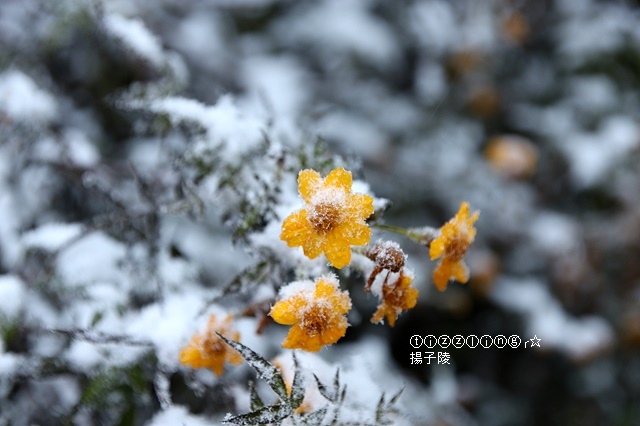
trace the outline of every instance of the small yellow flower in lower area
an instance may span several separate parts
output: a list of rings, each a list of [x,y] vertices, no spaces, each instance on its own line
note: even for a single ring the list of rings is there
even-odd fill
[[[242,356],[227,344],[215,333],[216,331],[229,339],[238,342],[241,334],[229,327],[233,317],[228,316],[219,322],[213,314],[210,316],[206,331],[203,333],[197,333],[185,347],[181,351],[179,360],[181,364],[196,368],[208,368],[214,371],[217,376],[223,374],[225,361],[237,365],[242,364]]]
[[[374,211],[373,200],[370,196],[351,192],[352,180],[351,173],[342,168],[337,168],[328,174],[324,181],[318,172],[309,169],[300,171],[298,178],[298,186],[299,192],[305,202],[305,207],[291,214],[284,220],[280,237],[290,247],[302,247],[304,254],[312,260],[324,253],[331,264],[337,268],[343,268],[351,262],[351,245],[364,245],[369,243],[371,232],[365,221]]]
[[[282,345],[286,349],[301,349],[313,352],[319,351],[324,345],[336,343],[339,339],[345,335],[348,324],[346,315],[351,308],[351,301],[347,291],[340,291],[337,279],[332,276],[323,276],[314,282],[308,281],[295,282],[283,287],[280,291],[281,300],[274,305],[269,314],[278,323],[292,326]]]
[[[430,243],[430,256],[432,260],[442,257],[433,274],[434,283],[439,290],[443,291],[446,289],[449,279],[453,278],[462,283],[466,283],[469,278],[469,272],[463,258],[469,246],[474,240],[476,233],[476,229],[472,226],[477,220],[480,213],[476,211],[472,216],[469,216],[469,203],[463,202],[455,217],[445,224],[440,230],[440,235]]]
[[[397,275],[397,279],[393,283],[389,284],[385,281],[382,287],[381,302],[377,310],[371,319],[371,323],[378,323],[385,317],[392,328],[393,327],[399,314],[404,311],[414,308],[417,304],[418,290],[411,286],[413,278],[402,271]]]

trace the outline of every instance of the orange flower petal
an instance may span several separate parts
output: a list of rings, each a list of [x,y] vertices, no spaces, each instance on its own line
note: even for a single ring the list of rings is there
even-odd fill
[[[391,328],[393,327],[399,314],[402,312],[415,307],[417,303],[417,299],[419,294],[418,290],[412,287],[413,277],[402,272],[395,282],[384,283],[382,289],[381,302],[376,312],[371,319],[371,323],[379,323],[385,316]]]
[[[226,361],[234,365],[239,365],[243,362],[243,358],[241,354],[234,350],[227,353]],[[239,341],[239,336],[238,339],[234,339],[235,341]]]
[[[404,302],[405,302],[404,307],[403,305],[404,310],[412,309],[417,305],[417,301],[419,294],[418,290],[414,288],[410,288],[408,289],[407,290],[407,294],[405,295]]]
[[[350,263],[351,257],[351,249],[348,243],[343,243],[343,239],[338,240],[336,239],[325,242],[324,251],[327,259],[335,268],[340,269],[346,266]]]
[[[314,237],[309,237],[302,245],[303,251],[305,255],[310,259],[314,259],[321,255],[324,251],[324,239],[318,239]]]
[[[319,278],[315,289],[314,296],[317,298],[321,298],[331,296],[336,293],[337,287],[334,282],[329,282],[323,278]]]
[[[429,252],[431,260],[437,259],[443,255],[445,250],[445,244],[446,240],[444,239],[438,238],[431,242],[429,249]]]
[[[306,305],[307,301],[302,297],[295,297],[278,301],[271,309],[269,314],[277,323],[285,325],[291,325],[297,323],[300,309]]]
[[[351,309],[352,305],[349,296],[345,293],[340,292],[340,293],[334,296],[330,299],[335,311],[340,314],[343,315],[347,314]]]
[[[222,334],[235,341],[239,340],[240,334],[236,331],[229,328],[232,318],[228,317],[221,321],[217,321],[215,315],[210,315],[206,332],[202,333],[197,333],[185,347],[181,350],[179,358],[180,363],[195,368],[208,368],[214,371],[215,375],[221,375],[224,370],[224,363],[227,361],[237,365],[242,362],[242,358],[240,354],[225,344],[215,332],[217,331]]]
[[[213,370],[216,375],[219,376],[224,372],[224,366],[225,358],[221,357],[219,358],[214,358],[209,361],[209,363],[208,367]]]
[[[351,196],[349,202],[349,212],[351,216],[360,219],[365,220],[374,213],[373,198],[366,194],[356,193]]]
[[[322,185],[322,180],[321,175],[317,172],[311,169],[307,169],[299,172],[298,177],[298,190],[300,194],[305,202],[310,203],[313,196]]]
[[[352,181],[352,174],[343,168],[336,168],[327,175],[324,182],[325,186],[342,188],[345,192],[349,193],[351,191]]]
[[[398,316],[398,310],[394,308],[389,306],[384,310],[385,316],[388,322],[391,327],[394,327]]]
[[[194,368],[202,368],[202,359],[199,349],[194,345],[188,345],[181,350],[179,358],[180,363],[184,365],[188,365]]]
[[[311,336],[307,334],[307,332],[299,325],[297,324],[292,326],[290,330],[282,344],[282,347],[288,349],[301,349],[313,352],[319,351],[323,345],[320,341],[319,335]]]
[[[444,291],[448,285],[449,279],[451,275],[451,264],[444,259],[443,259],[436,268],[433,273],[433,279],[436,286],[440,291]]]
[[[448,281],[452,278],[463,283],[467,282],[469,277],[469,272],[467,267],[464,263],[463,258],[469,246],[473,241],[477,232],[473,225],[479,219],[479,212],[475,212],[469,218],[469,204],[463,201],[455,217],[442,226],[439,236],[430,243],[430,256],[432,260],[442,257],[440,262],[434,271],[433,277],[436,287],[442,291],[447,287]]]
[[[386,307],[387,306],[383,304],[379,305],[377,310],[374,314],[371,319],[371,323],[375,324],[380,322],[384,316],[384,311]]]
[[[365,245],[369,243],[371,239],[371,231],[369,227],[365,224],[354,223],[356,224],[348,224],[348,226],[344,226],[337,229],[336,231],[341,233],[349,243],[351,245]]]
[[[322,345],[334,344],[335,343],[346,334],[346,331],[348,327],[348,323],[345,317],[341,316],[338,320],[331,324],[330,328],[320,335],[320,340]]]
[[[282,226],[282,230],[280,235],[280,239],[286,242],[289,247],[298,247],[302,245],[308,240],[313,238],[315,232],[307,219],[307,211],[303,209],[295,212],[288,216],[284,221]]]
[[[456,262],[452,265],[451,272],[451,276],[461,283],[466,283],[469,278],[469,274],[467,266],[461,260],[460,262]]]
[[[333,312],[342,315],[348,313],[351,308],[351,301],[348,295],[348,293],[340,291],[338,287],[333,283],[324,281],[321,277],[319,280],[314,294],[316,298],[326,298],[332,307]]]

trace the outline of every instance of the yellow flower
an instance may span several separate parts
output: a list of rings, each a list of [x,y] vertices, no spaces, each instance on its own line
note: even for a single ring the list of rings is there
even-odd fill
[[[446,289],[449,279],[453,278],[462,283],[466,283],[469,278],[469,272],[463,258],[469,246],[473,241],[476,234],[476,229],[472,226],[477,220],[479,216],[479,212],[475,211],[473,215],[469,217],[469,204],[463,201],[459,210],[455,216],[440,229],[440,235],[430,243],[430,256],[432,260],[443,256],[433,273],[434,283],[441,292]]]
[[[314,282],[308,281],[295,282],[281,289],[279,294],[284,298],[273,306],[269,314],[278,324],[293,325],[281,346],[290,349],[301,349],[313,352],[319,351],[324,345],[333,344],[345,335],[348,324],[346,316],[351,307],[351,301],[347,292],[340,291],[337,279],[331,276],[323,276]]]
[[[365,221],[374,211],[372,198],[368,195],[351,192],[352,180],[351,173],[342,168],[337,168],[328,174],[324,181],[316,171],[308,169],[300,172],[298,176],[298,190],[305,203],[305,207],[294,212],[284,220],[280,237],[290,247],[302,247],[304,254],[312,260],[324,253],[330,263],[337,268],[342,268],[351,262],[351,245],[366,245],[370,240],[371,232]]]
[[[219,376],[223,373],[225,361],[238,366],[242,361],[242,356],[222,340],[215,332],[216,331],[233,341],[239,341],[240,337],[239,333],[229,327],[232,317],[228,316],[222,321],[217,321],[215,315],[211,314],[209,318],[206,333],[197,333],[191,340],[181,351],[179,360],[183,365],[187,365],[193,368],[209,368]]]
[[[417,304],[418,290],[411,286],[413,278],[401,271],[398,278],[394,283],[389,285],[385,282],[382,288],[381,302],[376,312],[371,319],[371,323],[378,323],[385,317],[391,327],[393,327],[399,314],[403,311],[414,308]]]

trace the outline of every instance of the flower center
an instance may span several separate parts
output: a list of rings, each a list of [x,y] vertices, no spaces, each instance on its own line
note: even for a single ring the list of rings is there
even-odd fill
[[[321,201],[313,205],[313,207],[308,211],[307,218],[315,230],[321,233],[327,233],[336,227],[339,223],[341,213],[338,205],[334,202]]]
[[[404,253],[400,248],[400,247],[390,242],[379,241],[365,253],[367,257],[376,263],[376,265],[383,269],[387,269],[393,272],[399,272],[405,264],[405,258]]]
[[[313,336],[321,334],[324,332],[328,325],[330,312],[327,307],[313,306],[305,312],[304,311],[301,323],[301,327],[306,331],[308,335]]]
[[[207,338],[203,342],[202,346],[203,348],[203,352],[209,357],[213,358],[218,357],[226,351],[225,343],[221,339],[216,336],[214,337],[212,336]]]
[[[462,237],[456,237],[449,240],[446,249],[446,257],[456,259],[460,259],[464,256],[469,246],[469,242],[466,238]]]

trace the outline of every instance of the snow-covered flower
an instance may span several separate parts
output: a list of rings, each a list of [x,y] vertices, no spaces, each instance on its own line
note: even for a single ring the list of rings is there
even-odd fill
[[[469,216],[469,204],[463,201],[457,214],[441,228],[439,236],[432,241],[430,245],[430,256],[432,260],[442,257],[433,274],[434,283],[439,290],[443,291],[446,289],[449,279],[453,278],[462,283],[466,283],[469,278],[469,272],[463,258],[469,246],[474,240],[476,233],[476,229],[472,226],[477,220],[479,216],[478,210],[471,216]]]
[[[365,286],[365,290],[369,291],[374,281],[379,274],[384,271],[391,272],[398,272],[405,266],[406,256],[399,245],[395,242],[391,241],[383,241],[379,240],[366,251],[365,255],[374,262],[374,268],[369,277]]]
[[[323,252],[332,266],[342,268],[351,262],[351,245],[365,245],[370,241],[371,231],[365,221],[374,211],[372,196],[351,192],[352,182],[352,173],[340,167],[330,172],[324,180],[318,172],[308,169],[301,171],[298,176],[298,190],[305,203],[305,207],[294,212],[284,220],[280,237],[291,247],[302,247],[305,255],[311,259],[317,258]]]
[[[216,333],[217,332],[223,335],[229,339],[237,342],[240,338],[240,333],[230,327],[232,316],[226,316],[223,320],[219,320],[211,313],[205,333],[196,333],[191,340],[181,351],[179,359],[182,364],[195,368],[210,368],[216,375],[220,376],[224,370],[224,363],[227,362],[236,365],[242,364],[242,356],[223,341]]]
[[[279,293],[282,299],[273,306],[269,314],[278,323],[292,326],[282,345],[283,348],[304,350],[314,352],[318,351],[325,345],[336,343],[339,339],[345,335],[348,324],[346,315],[351,308],[351,300],[347,291],[340,291],[338,282],[336,277],[328,275],[318,278],[315,282],[309,281],[301,281],[292,283],[282,288]]]
[[[417,304],[418,290],[412,287],[413,277],[403,270],[398,274],[393,274],[397,278],[390,283],[385,279],[380,292],[381,302],[377,310],[371,319],[371,323],[378,323],[385,317],[392,328],[393,327],[399,314],[404,311],[414,308]]]

